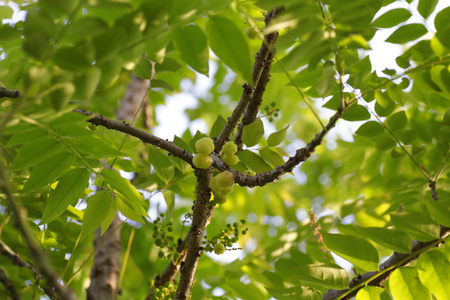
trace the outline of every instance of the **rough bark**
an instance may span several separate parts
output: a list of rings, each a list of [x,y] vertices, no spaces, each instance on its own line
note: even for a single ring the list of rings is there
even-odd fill
[[[104,235],[100,236],[100,227],[96,233],[96,238],[94,242],[94,247],[97,249],[91,273],[91,283],[87,291],[87,300],[101,300],[114,299],[120,293],[119,284],[119,275],[121,264],[120,258],[121,254],[120,232],[121,221],[117,214]]]

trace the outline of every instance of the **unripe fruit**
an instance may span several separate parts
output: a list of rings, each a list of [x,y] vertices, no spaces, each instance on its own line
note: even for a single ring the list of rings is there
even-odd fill
[[[222,160],[229,165],[234,165],[238,163],[239,161],[239,157],[233,154],[224,154]]]
[[[245,32],[246,36],[250,39],[256,39],[258,35],[256,31],[253,27],[249,27],[247,28],[246,28]]]
[[[226,143],[225,144],[222,149],[222,152],[225,154],[235,154],[237,151],[237,145],[230,141]]]
[[[217,183],[220,187],[224,188],[228,188],[234,185],[234,176],[231,172],[227,171],[224,171],[216,176]]]
[[[202,154],[198,154],[194,156],[193,160],[193,164],[198,168],[205,169],[210,167],[212,163],[212,157],[209,155]]]
[[[214,150],[214,143],[212,139],[208,137],[204,137],[196,141],[195,146],[198,153],[207,155],[211,154]]]
[[[215,245],[214,248],[214,252],[218,255],[223,254],[225,252],[225,248],[224,244],[220,243],[219,243]]]
[[[227,198],[227,195],[229,194],[224,194],[221,192],[217,192],[215,193],[214,194],[214,200],[212,200],[216,203],[214,204],[224,204],[226,202]]]
[[[222,190],[224,188],[220,186],[217,180],[217,176],[216,176],[212,178],[211,179],[210,183],[210,187],[214,192],[218,192]]]

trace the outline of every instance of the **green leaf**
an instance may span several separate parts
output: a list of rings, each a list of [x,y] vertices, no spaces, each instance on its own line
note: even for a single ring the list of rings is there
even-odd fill
[[[138,210],[133,203],[130,203],[126,198],[126,197],[120,195],[116,195],[116,206],[119,211],[127,218],[136,222],[143,223],[145,222],[142,218],[142,214],[138,212]]]
[[[167,206],[167,213],[166,211],[167,217],[168,219],[172,219],[172,214],[175,207],[175,194],[171,191],[167,190],[163,192],[164,199]]]
[[[262,120],[258,117],[254,122],[244,127],[242,137],[243,141],[247,147],[251,147],[257,145],[264,134],[264,126]]]
[[[442,225],[450,227],[450,204],[448,200],[445,200],[435,201],[431,198],[426,200],[426,205],[429,212],[432,218],[437,222]]]
[[[429,291],[425,288],[419,280],[418,273],[414,268],[411,267],[397,268],[392,274],[389,281],[389,285],[390,291],[395,299],[410,300],[415,300],[420,299],[427,300],[431,300],[431,296]]]
[[[124,44],[126,40],[126,31],[122,28],[113,28],[93,37],[92,42],[94,46],[95,50],[95,56],[96,60],[106,60],[112,58],[118,54],[120,50],[124,47]]]
[[[417,268],[420,280],[424,286],[430,290],[437,299],[442,300],[450,300],[450,289],[448,288],[450,285],[450,263],[444,253],[435,250],[424,253],[420,256],[417,262]]]
[[[75,203],[83,194],[88,182],[90,174],[88,170],[84,168],[77,168],[69,171],[60,179],[55,190],[51,192],[47,201],[47,205],[43,213],[41,224],[48,223],[61,215],[69,205]]]
[[[370,114],[365,107],[357,104],[355,104],[351,106],[343,113],[342,119],[349,121],[359,121],[366,120],[370,118]]]
[[[233,22],[226,18],[221,16],[210,16],[210,17],[206,24],[206,33],[212,50],[223,62],[246,81],[249,83],[253,84],[252,75],[251,73],[252,67],[248,45],[246,40],[242,32]]]
[[[63,148],[61,144],[56,139],[50,138],[41,140],[33,141],[26,144],[21,148],[17,156],[12,165],[12,170],[17,170],[22,169],[33,166],[47,159],[60,152]]]
[[[320,292],[308,287],[304,286],[297,286],[293,287],[280,289],[274,289],[266,287],[267,291],[275,298],[279,300],[319,300],[323,298]]]
[[[151,79],[152,77],[153,71],[153,67],[151,62],[148,58],[144,57],[140,57],[139,61],[134,68],[133,71],[134,74],[143,79]]]
[[[22,193],[34,191],[44,186],[53,182],[65,172],[75,161],[75,156],[70,153],[66,152],[61,152],[48,159],[41,163],[35,166],[24,186]]]
[[[355,134],[366,137],[371,137],[376,136],[384,132],[384,128],[378,122],[374,121],[368,121],[359,127]]]
[[[427,242],[436,239],[440,237],[440,231],[439,224],[433,221],[428,214],[420,212],[400,212],[391,214],[391,220],[398,230],[401,230],[410,234],[415,238],[420,241]]]
[[[378,266],[379,258],[377,251],[369,242],[362,238],[357,236],[353,236],[337,234],[330,234],[323,232],[321,232],[325,244],[327,248],[334,252],[338,255],[354,264],[355,266],[360,268],[366,271],[373,271],[378,270]]]
[[[195,25],[188,25],[186,26],[174,31],[173,33],[175,45],[180,54],[181,59],[190,66],[196,71],[207,76],[209,72],[209,55],[207,41],[206,37],[204,33],[199,26]]]
[[[107,218],[111,213],[111,211],[116,211],[115,202],[109,191],[102,190],[87,198],[88,205],[84,213],[81,229],[81,240],[98,228]]]
[[[233,293],[233,294],[242,299],[246,299],[265,300],[266,298],[262,293],[260,289],[253,284],[252,283],[246,284],[243,283],[237,279],[233,278],[234,279],[229,279],[226,281],[226,285]]]
[[[413,23],[415,24],[410,24],[404,25],[401,27],[395,30],[386,40],[386,42],[397,44],[403,44],[408,42],[413,41],[419,38],[428,32],[426,28],[423,24]]]
[[[175,89],[168,83],[166,81],[153,79],[152,81],[151,79],[151,84],[150,82],[152,88],[162,88],[167,90],[171,92]]]
[[[10,19],[12,18],[14,12],[12,8],[8,6],[4,5],[1,5],[0,8],[0,18],[1,20]]]
[[[120,200],[122,200],[117,203],[122,202],[128,207],[135,213],[139,215],[147,216],[147,212],[144,208],[144,201],[142,196],[130,182],[130,181],[122,177],[119,172],[108,169],[103,169],[101,173],[105,181],[111,189],[121,195]]]
[[[268,146],[271,147],[277,146],[282,143],[285,137],[287,130],[289,127],[289,125],[284,128],[278,131],[274,132],[270,134],[267,140]]]
[[[450,25],[448,21],[450,18],[450,7],[446,7],[446,8],[437,13],[434,23],[437,31],[436,35],[441,44],[450,49],[450,41],[448,38],[450,35]]]
[[[263,147],[265,148],[260,149],[260,154],[263,159],[270,164],[275,167],[276,166],[283,165],[285,162],[282,157],[278,152],[279,151],[275,151],[267,147]]]
[[[349,280],[347,272],[342,268],[339,265],[318,263],[319,264],[313,264],[302,266],[295,268],[295,273],[298,277],[301,282],[308,283],[324,287],[328,289],[339,289],[348,288]]]
[[[210,137],[218,137],[226,124],[226,120],[219,114],[213,125],[212,125],[210,133]]]
[[[257,173],[266,172],[270,171],[272,168],[258,155],[251,151],[247,150],[242,150],[244,151],[238,151],[236,154],[239,158],[241,162],[242,162],[249,168]]]
[[[405,111],[402,110],[394,114],[387,118],[386,122],[388,127],[393,131],[396,131],[402,129],[406,126],[408,120],[406,115]]]
[[[435,8],[439,0],[419,0],[418,6],[418,10],[420,14],[424,17],[424,19],[428,18],[434,11]]]
[[[398,9],[393,9],[388,11],[373,21],[371,25],[375,27],[382,28],[390,28],[395,26],[406,21],[411,17],[411,13],[409,10],[402,8],[396,8]]]
[[[364,286],[363,288],[359,290],[355,298],[355,300],[379,300],[381,299],[381,295],[384,291],[384,288],[373,286]]]
[[[405,233],[400,231],[384,228],[373,227],[365,228],[361,227],[357,227],[357,231],[364,237],[373,241],[382,246],[397,252],[406,253],[411,253],[411,238]]]
[[[79,39],[87,37],[91,37],[100,34],[108,29],[108,25],[101,19],[89,16],[84,16],[86,17],[80,18],[73,23],[69,28],[67,34],[75,39]]]

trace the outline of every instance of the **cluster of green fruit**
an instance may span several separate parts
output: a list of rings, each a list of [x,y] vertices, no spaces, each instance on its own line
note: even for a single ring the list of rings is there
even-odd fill
[[[246,222],[242,219],[239,223],[235,222],[234,224],[227,224],[227,228],[222,230],[216,235],[210,239],[211,240],[206,239],[206,244],[203,249],[208,252],[214,251],[214,253],[219,255],[225,253],[225,247],[232,247],[232,245],[238,241],[239,234],[245,235],[249,229],[244,227]]]
[[[168,299],[174,299],[176,290],[177,288],[177,282],[168,282],[163,286],[159,287],[155,287],[153,293],[153,299],[161,300]]]
[[[197,168],[206,169],[210,167],[212,163],[212,158],[210,154],[214,151],[214,143],[212,139],[208,137],[204,137],[196,141],[195,146],[196,150],[198,154],[195,155],[193,159],[193,163]]]
[[[174,238],[172,235],[173,230],[171,221],[167,221],[167,219],[163,220],[165,214],[161,213],[160,216],[153,221],[153,236],[155,245],[161,248],[158,254],[159,259],[160,258],[177,260],[181,255],[176,251],[176,243]]]
[[[269,122],[273,122],[275,117],[276,119],[279,115],[279,108],[276,108],[276,104],[275,102],[271,102],[270,105],[268,105],[264,106],[264,111],[265,109],[266,114],[268,117]]]
[[[221,204],[225,203],[228,196],[234,189],[234,176],[230,171],[225,171],[218,174],[211,179],[210,183],[210,187],[213,191],[214,197],[213,201],[211,201],[211,205]]]
[[[229,165],[234,165],[238,163],[239,162],[239,158],[235,154],[237,151],[237,145],[230,141],[226,143],[225,144],[222,149],[223,154],[222,159],[223,161]]]

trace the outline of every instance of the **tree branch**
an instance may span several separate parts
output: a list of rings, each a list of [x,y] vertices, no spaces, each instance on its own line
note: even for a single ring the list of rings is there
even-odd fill
[[[181,266],[180,282],[177,289],[175,297],[176,300],[185,300],[189,299],[194,283],[194,277],[199,258],[203,255],[203,249],[202,245],[205,228],[210,216],[211,211],[209,202],[210,196],[209,182],[212,175],[212,168],[207,169],[200,169],[196,170],[197,186],[196,201],[195,199],[193,210],[193,219],[190,231],[188,237],[189,242],[185,261]]]
[[[261,104],[263,95],[267,84],[270,78],[270,72],[275,52],[274,45],[278,36],[278,32],[272,32],[274,33],[267,34],[256,56],[254,66],[252,72],[255,89],[250,98],[250,102],[247,106],[241,122],[237,130],[235,138],[235,142],[241,149],[243,143],[242,138],[243,128],[255,121]],[[275,9],[267,14],[265,19],[266,28],[271,21],[278,15],[281,9]]]
[[[379,286],[389,278],[393,271],[399,267],[408,265],[422,254],[433,248],[438,247],[450,234],[450,228],[446,227],[441,227],[441,238],[428,242],[422,242],[414,241],[413,244],[411,253],[409,254],[394,252],[390,258],[379,266],[380,271],[370,272],[360,275],[352,279],[349,284],[350,289],[338,290],[329,290],[323,295],[322,300],[330,300],[338,298],[343,300],[346,299],[352,299],[362,287],[366,285]]]
[[[215,145],[215,152],[219,154],[225,142],[229,140],[239,121],[243,115],[248,114],[249,105],[254,102],[254,99],[260,99],[255,101],[260,103],[266,85],[269,80],[269,74],[272,62],[271,53],[274,44],[279,33],[276,32],[266,35],[264,40],[256,57],[252,72],[253,83],[255,87],[255,90],[248,84],[244,84],[244,89],[240,99],[219,136],[216,140]],[[267,14],[265,21],[267,26],[272,19],[279,13],[279,10],[273,10]],[[243,133],[238,130],[236,137],[242,134]],[[235,138],[235,141],[238,145],[242,143],[241,138],[239,143]],[[255,117],[258,110],[259,104],[256,108]]]

